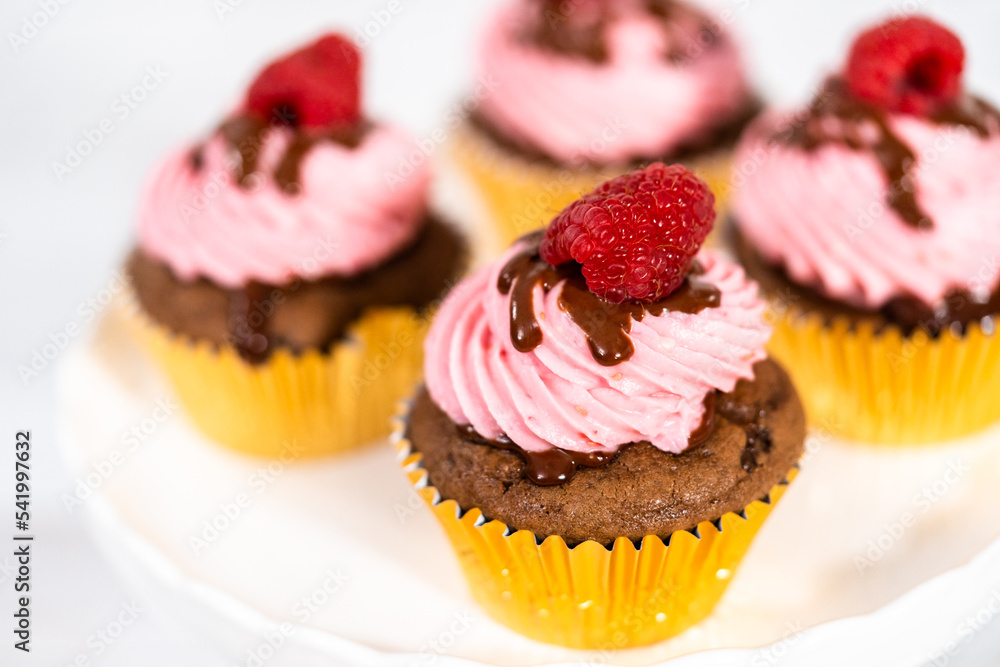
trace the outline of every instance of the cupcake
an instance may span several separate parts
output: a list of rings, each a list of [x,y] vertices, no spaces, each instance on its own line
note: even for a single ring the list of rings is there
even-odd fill
[[[267,66],[251,85],[241,105],[204,140],[174,152],[154,172],[139,208],[137,245],[127,264],[142,315],[139,329],[196,425],[218,442],[241,451],[264,456],[325,454],[346,449],[385,435],[396,403],[419,382],[427,309],[459,273],[465,252],[461,238],[428,209],[429,170],[419,169],[407,179],[386,179],[396,161],[413,145],[406,133],[365,118],[360,107],[360,54],[352,43],[339,35],[330,35]]]
[[[562,208],[603,181],[655,160],[686,163],[711,185],[719,201],[726,196],[730,151],[740,132],[759,107],[750,91],[736,44],[718,21],[691,5],[673,0],[516,0],[503,7],[485,32],[479,63],[481,87],[475,109],[459,129],[454,152],[458,163],[474,182],[492,216],[504,246],[521,235],[544,226]]]
[[[764,352],[770,329],[761,319],[766,305],[740,267],[711,251],[697,252],[716,219],[709,188],[682,166],[656,163],[601,185],[556,216],[547,229],[519,240],[503,257],[456,286],[437,313],[425,344],[425,387],[419,390],[398,432],[404,467],[452,540],[474,596],[496,620],[534,639],[579,648],[646,645],[678,633],[710,614],[754,536],[796,470],[804,439],[804,414],[790,379]]]
[[[758,281],[774,302],[775,333],[769,351],[791,371],[813,423],[849,438],[880,443],[934,442],[970,433],[1000,418],[1000,404],[993,399],[1000,386],[1000,348],[995,339],[995,316],[1000,310],[1000,192],[994,172],[1000,164],[1000,115],[992,106],[962,89],[963,47],[957,36],[925,17],[893,19],[858,36],[842,73],[828,78],[806,110],[791,114],[769,112],[747,130],[734,162],[736,248],[750,276]]]

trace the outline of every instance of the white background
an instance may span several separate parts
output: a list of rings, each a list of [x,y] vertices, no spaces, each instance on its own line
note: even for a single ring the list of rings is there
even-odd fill
[[[121,637],[99,655],[92,635],[115,618],[123,604],[138,601],[102,562],[76,516],[63,507],[58,497],[74,486],[55,455],[54,363],[25,382],[17,370],[69,325],[87,325],[80,306],[106,288],[129,245],[137,194],[146,172],[164,151],[209,129],[236,99],[265,58],[333,26],[353,33],[389,4],[389,0],[312,1],[304,0],[175,0],[169,3],[107,0],[4,0],[0,21],[0,280],[4,304],[0,319],[0,508],[10,503],[14,430],[31,428],[35,445],[33,527],[37,537],[33,575],[34,650],[29,659],[10,649],[13,597],[6,544],[8,510],[0,509],[0,639],[0,665],[69,665],[81,655],[95,665],[215,667],[230,664],[177,623],[146,608]],[[968,54],[967,83],[971,89],[1000,102],[1000,4],[994,1],[716,0],[711,4],[732,10],[746,45],[755,82],[769,100],[790,105],[801,101],[822,74],[840,65],[849,37],[858,26],[892,11],[919,9],[939,17],[963,36]],[[396,121],[422,136],[442,125],[444,111],[474,80],[470,55],[478,29],[494,0],[398,0],[402,11],[377,33],[366,50],[366,104],[371,116]],[[104,118],[111,118],[115,128],[79,166],[60,180],[52,166]],[[991,627],[948,664],[961,666],[996,665],[1000,656],[1000,628]],[[167,75],[124,119],[113,108],[114,101],[140,84],[149,66]],[[26,19],[40,24],[43,5],[54,15],[15,48],[9,34],[22,34]]]

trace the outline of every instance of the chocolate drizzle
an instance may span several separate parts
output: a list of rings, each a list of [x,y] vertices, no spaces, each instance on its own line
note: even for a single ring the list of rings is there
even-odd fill
[[[308,131],[297,126],[295,114],[288,109],[275,109],[273,122],[247,113],[233,117],[223,122],[218,131],[229,147],[240,158],[234,167],[234,177],[241,188],[247,189],[255,185],[254,178],[260,170],[259,159],[262,147],[269,132],[278,127],[290,128],[293,134],[285,151],[271,175],[278,187],[289,196],[300,192],[300,166],[307,153],[316,145],[324,141],[330,141],[351,149],[358,147],[372,127],[367,121],[348,127],[338,127],[316,131]],[[255,310],[254,304],[262,302],[273,287],[251,282],[245,288],[232,291],[229,298],[229,316],[230,338],[242,358],[253,364],[262,363],[270,353],[271,344],[267,332],[267,317],[263,312]],[[199,171],[204,168],[204,144],[192,148],[189,159],[192,170]]]
[[[230,334],[233,345],[244,360],[252,364],[261,364],[270,353],[271,346],[267,331],[268,318],[255,306],[267,300],[271,287],[255,282],[250,282],[242,289],[234,290],[230,293],[229,306],[229,314]]]
[[[937,124],[965,127],[976,133],[980,138],[988,138],[992,133],[988,119],[1000,120],[1000,112],[986,101],[970,95],[964,95],[955,103],[931,113],[930,119]]]
[[[838,318],[846,318],[853,328],[864,322],[872,323],[876,332],[881,332],[889,324],[897,326],[905,337],[920,329],[933,339],[950,330],[957,335],[964,335],[971,323],[978,323],[990,332],[995,328],[994,320],[1000,311],[1000,284],[990,288],[973,290],[958,288],[950,290],[934,304],[928,304],[915,295],[895,296],[878,309],[859,308],[827,297],[814,288],[794,282],[782,266],[773,264],[764,259],[738,232],[734,231],[734,244],[739,259],[750,277],[759,283],[764,291],[779,295],[788,303],[797,303],[830,322]]]
[[[838,142],[856,151],[869,150],[878,161],[888,182],[887,204],[907,224],[918,229],[933,228],[933,222],[916,200],[916,188],[911,174],[917,165],[917,156],[891,129],[886,111],[860,101],[851,95],[842,79],[832,76],[824,85],[810,106],[806,115],[778,136],[778,140],[812,151],[828,143]],[[943,125],[964,127],[983,137],[994,131],[1000,121],[1000,113],[985,102],[970,96],[964,96],[955,103],[931,115],[930,121]],[[827,122],[831,117],[842,121],[842,126],[835,129]],[[878,136],[865,136],[873,127]],[[992,117],[995,121],[991,130],[989,121]]]
[[[580,56],[594,63],[605,63],[608,59],[604,36],[605,28],[609,18],[609,6],[604,3],[595,3],[594,7],[579,8],[580,0],[540,0],[540,16],[528,38],[531,43],[563,55]]]
[[[676,0],[644,0],[643,4],[647,12],[656,17],[664,21],[669,20],[678,7]]]
[[[596,451],[584,453],[557,448],[553,448],[541,451],[526,451],[504,434],[494,439],[488,439],[481,435],[470,425],[459,425],[458,429],[461,436],[470,441],[514,452],[519,455],[525,464],[525,477],[530,481],[540,486],[555,486],[568,482],[580,467],[598,468],[608,465],[622,448],[615,452],[606,452]]]
[[[239,185],[245,189],[254,186],[254,176],[260,171],[259,162],[260,152],[269,132],[278,127],[291,128],[293,135],[285,151],[271,175],[278,187],[287,194],[294,195],[300,191],[300,166],[307,153],[316,145],[325,141],[330,141],[350,149],[357,148],[372,128],[372,124],[364,121],[351,126],[319,130],[306,130],[296,126],[294,114],[276,112],[274,121],[247,114],[239,115],[225,121],[218,130],[230,148],[239,158],[234,175]]]
[[[647,11],[660,20],[669,43],[669,48],[666,54],[667,60],[676,65],[684,64],[705,51],[713,48],[720,40],[722,29],[719,24],[693,6],[673,0],[645,0],[644,4]],[[678,29],[678,23],[685,20],[698,23],[699,30],[696,42],[691,36]]]
[[[588,452],[578,452],[555,447],[540,451],[527,451],[514,442],[504,433],[493,439],[486,438],[480,434],[470,425],[456,425],[460,435],[467,440],[479,444],[495,447],[517,453],[525,464],[524,477],[538,486],[556,486],[569,482],[580,468],[600,468],[608,465],[626,448],[637,443],[628,443],[620,446],[613,452],[596,451]],[[711,391],[705,396],[705,410],[701,423],[689,436],[689,447],[697,446],[707,441],[715,427],[714,410],[716,392]]]
[[[197,173],[204,167],[204,145],[196,145],[190,152],[188,157],[191,170]]]
[[[767,406],[741,404],[728,399],[727,395],[722,395],[716,403],[716,412],[719,416],[733,424],[743,428],[746,434],[746,443],[740,458],[741,466],[746,473],[752,473],[760,464],[760,456],[770,453],[773,443],[770,428],[764,424],[768,416]]]
[[[371,269],[351,276],[334,275],[291,278],[284,283],[259,282],[247,291],[226,287],[201,276],[192,280],[179,278],[169,266],[137,249],[127,261],[127,270],[143,310],[161,325],[179,336],[203,342],[217,349],[232,349],[237,342],[246,349],[245,357],[261,358],[247,339],[256,332],[268,339],[264,362],[280,350],[296,356],[312,351],[325,353],[347,336],[352,325],[370,309],[380,307],[403,307],[425,316],[428,308],[439,302],[443,291],[456,280],[466,262],[467,252],[465,242],[448,224],[429,213],[419,223],[414,239]],[[378,370],[373,366],[362,374],[367,383]],[[406,338],[395,341],[406,346]]]
[[[593,359],[603,366],[613,366],[630,359],[636,349],[629,336],[632,320],[641,321],[647,312],[657,317],[667,310],[693,314],[720,304],[721,293],[716,287],[695,278],[701,269],[695,265],[680,287],[663,300],[649,304],[630,301],[618,304],[611,303],[595,295],[588,289],[578,264],[569,261],[555,268],[543,260],[537,252],[541,234],[537,233],[527,237],[528,247],[509,261],[500,272],[497,287],[502,294],[510,294],[510,334],[512,343],[519,352],[529,352],[542,343],[542,331],[534,313],[533,294],[536,285],[541,285],[545,293],[565,280],[558,302],[559,306],[585,334]]]
[[[707,441],[715,427],[715,419],[716,391],[709,391],[704,400],[704,410],[702,419],[699,425],[689,436],[689,448],[700,445]]]

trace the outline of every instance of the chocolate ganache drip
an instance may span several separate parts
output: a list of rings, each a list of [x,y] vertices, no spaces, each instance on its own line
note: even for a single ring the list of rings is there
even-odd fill
[[[717,414],[727,421],[744,429],[746,436],[745,446],[740,458],[741,466],[746,473],[752,473],[760,464],[760,457],[769,453],[773,446],[771,430],[765,423],[769,415],[769,405],[744,404],[734,401],[729,395],[722,395],[716,403],[715,409]]]
[[[580,468],[600,468],[609,465],[622,450],[636,443],[628,443],[620,446],[613,451],[578,452],[556,447],[541,451],[529,451],[524,449],[510,439],[505,433],[491,439],[487,438],[478,433],[471,425],[457,425],[460,435],[468,441],[499,448],[518,454],[525,464],[524,477],[538,486],[556,486],[569,482]],[[715,426],[715,414],[716,392],[711,390],[706,396],[704,403],[705,410],[700,425],[689,435],[689,448],[702,444],[708,440]]]
[[[916,200],[916,188],[911,176],[917,165],[917,156],[891,128],[885,111],[859,100],[850,94],[842,78],[833,77],[828,79],[807,110],[806,114],[777,136],[778,140],[812,151],[828,143],[839,143],[857,151],[869,150],[879,163],[888,181],[887,204],[907,224],[918,229],[933,228],[933,222]],[[983,100],[964,94],[955,103],[931,116],[929,120],[940,125],[964,127],[982,137],[986,137],[1000,125],[1000,113]],[[877,131],[877,137],[865,136],[872,126]],[[842,122],[833,127],[827,122],[832,117]]]
[[[534,312],[533,295],[535,287],[540,284],[546,293],[563,281],[563,286],[558,301],[559,306],[585,334],[593,359],[603,366],[613,366],[630,359],[636,350],[629,336],[633,319],[640,322],[648,312],[655,317],[667,311],[695,314],[706,308],[719,307],[722,293],[714,286],[698,279],[701,269],[696,263],[681,286],[664,299],[653,303],[624,302],[614,305],[589,291],[578,264],[569,261],[555,268],[541,258],[538,251],[541,232],[525,237],[528,246],[508,262],[499,275],[497,287],[502,294],[510,294],[510,337],[516,350],[527,353],[542,343],[542,332]]]
[[[526,37],[529,42],[563,55],[580,56],[594,63],[603,63],[609,60],[604,37],[605,28],[610,18],[608,4],[589,2],[590,6],[580,7],[586,0],[539,0],[539,14],[536,24]]]
[[[254,177],[260,171],[259,155],[268,134],[277,127],[291,128],[293,135],[283,155],[271,175],[278,187],[287,194],[294,195],[300,191],[300,166],[307,153],[320,142],[329,141],[350,149],[357,148],[374,126],[371,122],[364,121],[345,127],[338,127],[316,131],[307,131],[297,126],[293,114],[276,112],[272,121],[247,113],[242,114],[224,121],[217,130],[229,147],[240,158],[232,174],[241,188],[248,189],[254,185]],[[204,145],[193,148],[190,157],[191,169],[196,172],[204,168]]]
[[[262,312],[257,310],[255,305],[266,300],[271,288],[263,284],[251,281],[244,288],[231,291],[229,301],[229,324],[232,343],[241,357],[250,364],[261,364],[272,351],[267,329],[268,320]]]
[[[587,287],[579,265],[571,261],[555,267],[541,259],[538,249],[543,232],[536,232],[524,238],[527,247],[508,261],[500,273],[497,286],[501,293],[510,295],[510,337],[516,350],[528,353],[542,343],[543,334],[534,313],[533,292],[539,284],[546,293],[563,282],[558,305],[586,335],[592,357],[602,366],[612,366],[622,363],[634,354],[634,346],[629,336],[632,320],[641,321],[648,312],[657,317],[668,310],[694,314],[708,307],[719,307],[722,293],[714,286],[696,278],[702,271],[696,262],[681,287],[662,300],[648,304],[633,302],[613,304],[593,294]],[[524,450],[503,433],[495,439],[488,439],[477,433],[471,425],[459,426],[461,434],[471,441],[494,446],[515,452],[525,461],[525,478],[541,486],[557,485],[569,481],[580,467],[598,468],[608,465],[627,444],[612,452],[597,451],[582,453],[556,447],[538,452]],[[714,428],[716,392],[709,392],[705,398],[702,422],[689,436],[689,447],[701,444],[709,438]]]
[[[554,486],[568,482],[580,467],[589,467],[594,468],[606,466],[613,460],[617,452],[607,452],[597,451],[584,453],[557,448],[540,451],[526,451],[504,434],[490,440],[481,435],[470,425],[459,425],[459,432],[465,439],[481,444],[492,446],[517,453],[525,463],[525,478],[540,486]]]

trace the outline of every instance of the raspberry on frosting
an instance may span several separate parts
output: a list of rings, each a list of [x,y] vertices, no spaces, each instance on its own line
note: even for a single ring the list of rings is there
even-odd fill
[[[613,304],[628,300],[654,302],[663,299],[682,284],[699,249],[713,227],[715,218],[714,197],[707,185],[682,165],[654,164],[608,181],[570,205],[554,218],[545,232],[540,248],[541,257],[554,266],[574,260],[580,265],[589,290]]]
[[[311,44],[271,63],[257,77],[249,88],[245,104],[250,113],[265,118],[276,115],[282,123],[307,128],[321,128],[352,125],[360,119],[360,78],[361,56],[357,47],[347,38],[338,34],[328,34]]]
[[[915,16],[894,19],[863,32],[853,43],[848,59],[846,70],[847,85],[852,94],[859,99],[890,111],[926,116],[954,102],[962,91],[961,77],[964,61],[964,48],[958,37],[946,28],[926,17]]]

